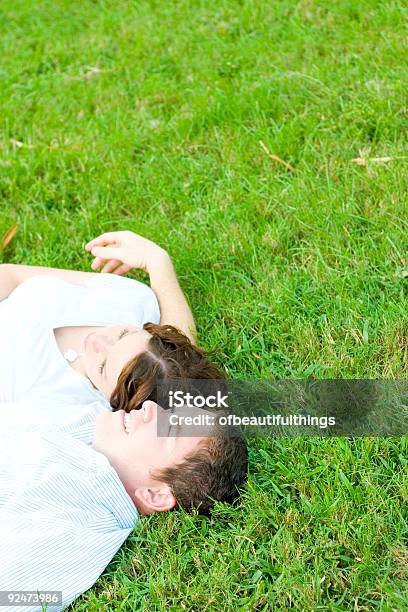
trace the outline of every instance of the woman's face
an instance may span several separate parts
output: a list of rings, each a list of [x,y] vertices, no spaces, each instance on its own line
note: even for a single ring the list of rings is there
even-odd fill
[[[92,332],[83,339],[83,361],[86,375],[95,387],[99,390],[109,399],[115,387],[119,376],[124,366],[133,358],[146,350],[151,336],[147,331],[132,325],[114,325],[116,326],[101,327],[99,331]]]

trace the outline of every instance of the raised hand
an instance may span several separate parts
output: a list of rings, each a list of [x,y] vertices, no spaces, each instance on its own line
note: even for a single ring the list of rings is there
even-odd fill
[[[169,259],[167,252],[155,243],[145,238],[130,231],[126,231],[108,232],[96,237],[85,245],[85,249],[93,255],[94,259],[91,265],[93,270],[98,270],[103,266],[101,270],[102,273],[124,274],[134,268],[143,270],[149,273],[152,269],[163,261]]]

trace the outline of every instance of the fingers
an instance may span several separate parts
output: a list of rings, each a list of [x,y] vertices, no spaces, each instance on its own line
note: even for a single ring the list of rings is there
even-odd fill
[[[117,275],[120,275],[125,274],[132,269],[132,266],[130,266],[126,264],[123,264],[117,268],[113,273]]]
[[[95,270],[99,269],[101,265],[105,264],[103,268],[99,271],[102,273],[112,273],[118,275],[125,274],[132,269],[132,266],[127,265],[116,259],[108,261],[100,257],[95,257],[91,265],[91,269]]]
[[[99,257],[107,260],[110,259],[117,259],[119,252],[119,251],[118,247],[110,246],[111,247],[99,246],[93,246],[91,250],[92,255],[96,257]]]
[[[102,246],[108,244],[114,243],[117,241],[117,237],[120,232],[107,232],[97,237],[90,241],[85,245],[85,250],[90,251],[95,246]]]
[[[92,263],[91,264],[91,268],[94,270],[96,270],[100,268],[100,266],[106,262],[106,260],[100,257],[95,257]]]
[[[113,259],[106,263],[104,267],[102,268],[101,273],[110,273],[112,272],[122,264],[121,260]]]

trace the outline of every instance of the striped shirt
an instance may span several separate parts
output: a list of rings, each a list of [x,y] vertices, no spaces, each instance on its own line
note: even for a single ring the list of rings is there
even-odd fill
[[[0,590],[62,591],[62,605],[48,605],[47,611],[59,611],[93,585],[132,530],[138,517],[136,509],[118,476],[105,456],[91,448],[97,411],[93,408],[82,412],[68,424],[37,425],[30,417],[26,421],[24,416],[30,414],[30,407],[22,402],[14,404],[0,404]],[[41,610],[39,605],[0,608],[11,612]]]

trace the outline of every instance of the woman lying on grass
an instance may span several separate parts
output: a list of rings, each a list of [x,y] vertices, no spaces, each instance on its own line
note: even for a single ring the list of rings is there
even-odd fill
[[[48,423],[65,424],[75,414],[104,414],[106,421],[101,449],[119,473],[124,460],[109,434],[109,420],[115,411],[124,411],[123,425],[124,433],[132,436],[131,425],[137,422],[124,414],[140,409],[147,400],[156,401],[156,382],[165,379],[220,379],[224,375],[195,344],[196,330],[193,316],[177,280],[169,254],[156,244],[129,231],[106,233],[89,242],[85,248],[94,258],[91,268],[104,274],[3,263],[0,267],[0,327],[2,342],[0,348],[0,402],[40,402]],[[231,501],[237,496],[237,487],[244,481],[246,469],[246,449],[242,440],[235,437],[229,438],[219,433],[207,440],[185,439],[177,465],[162,462],[160,453],[143,455],[139,444],[139,462],[144,463],[149,474],[153,468],[160,481],[171,489],[171,496],[166,498],[161,506],[149,496],[138,502],[140,510],[145,513],[172,508],[176,502],[187,508],[200,506],[202,512],[208,512],[213,502],[210,498]],[[141,269],[149,274],[151,287],[137,281],[121,276],[132,269]]]

